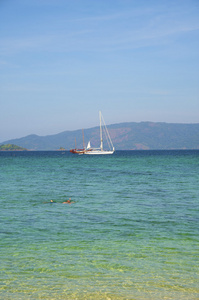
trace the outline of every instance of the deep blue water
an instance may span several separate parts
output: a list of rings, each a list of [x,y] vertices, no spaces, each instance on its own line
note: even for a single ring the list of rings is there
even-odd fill
[[[29,152],[0,152],[0,202],[1,206],[0,223],[1,271],[1,282],[0,299],[7,299],[155,299],[199,299],[199,151],[119,151],[109,156],[80,156],[65,152],[55,151]],[[63,204],[70,197],[73,203]]]

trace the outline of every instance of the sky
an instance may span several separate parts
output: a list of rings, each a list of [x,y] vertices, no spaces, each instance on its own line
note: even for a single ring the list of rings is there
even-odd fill
[[[199,123],[199,0],[57,0],[0,0],[0,142],[33,134],[44,136],[59,133],[63,131],[94,127],[99,125],[98,112],[101,110],[107,125],[124,122],[139,122],[143,121],[177,123]]]

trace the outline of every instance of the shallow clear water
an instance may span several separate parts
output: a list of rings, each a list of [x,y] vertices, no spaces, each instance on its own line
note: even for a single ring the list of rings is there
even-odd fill
[[[0,222],[1,280],[0,299],[7,299],[147,299],[199,299],[199,293],[199,187],[199,151],[119,151],[110,156],[83,156],[73,155],[67,152],[0,152],[0,201],[1,205]],[[64,205],[63,202],[70,197],[74,203]]]

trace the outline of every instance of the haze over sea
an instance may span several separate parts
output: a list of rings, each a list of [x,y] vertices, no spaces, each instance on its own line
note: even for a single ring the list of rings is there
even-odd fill
[[[199,267],[198,262],[199,250],[199,151],[117,151],[111,156],[80,156],[58,151],[50,152],[0,152],[0,193],[1,215],[0,221],[1,259],[1,299],[96,299],[151,299],[155,300],[166,299],[186,300],[199,298]],[[62,204],[70,197],[74,203]]]

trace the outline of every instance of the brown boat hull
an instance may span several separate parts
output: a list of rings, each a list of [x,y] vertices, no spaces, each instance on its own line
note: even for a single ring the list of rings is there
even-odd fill
[[[74,154],[83,154],[85,151],[85,149],[71,149],[70,152]]]

